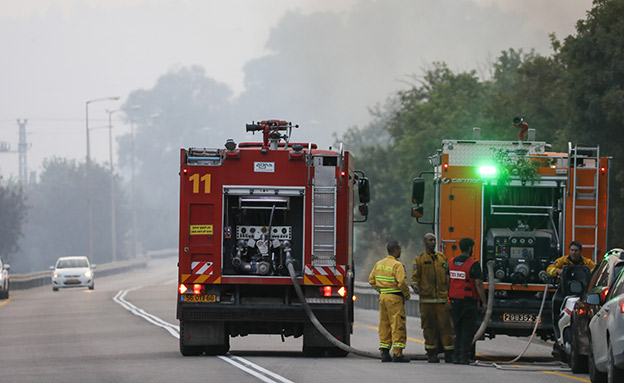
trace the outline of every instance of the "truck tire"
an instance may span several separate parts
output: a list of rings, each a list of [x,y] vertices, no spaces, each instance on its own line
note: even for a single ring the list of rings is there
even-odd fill
[[[195,356],[200,355],[204,351],[202,346],[193,346],[185,345],[184,320],[180,320],[180,332],[179,341],[180,353],[184,356]]]

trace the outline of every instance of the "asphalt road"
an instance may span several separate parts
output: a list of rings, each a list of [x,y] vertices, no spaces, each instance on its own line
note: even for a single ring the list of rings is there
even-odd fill
[[[182,357],[178,351],[177,322],[175,318],[176,279],[176,258],[150,261],[148,268],[97,279],[95,289],[68,289],[55,292],[49,287],[12,292],[9,300],[0,302],[0,382],[14,383],[27,382],[244,382],[381,382],[385,381],[460,382],[498,383],[512,380],[516,383],[560,382],[589,381],[587,375],[575,374],[560,368],[550,357],[551,343],[533,341],[518,367],[493,366],[492,361],[511,360],[526,348],[527,339],[501,336],[491,340],[480,341],[477,346],[479,366],[463,366],[443,363],[429,364],[421,360],[414,360],[408,364],[381,363],[377,360],[351,355],[345,358],[305,358],[301,351],[301,339],[262,335],[232,338],[229,355],[222,357]],[[377,331],[378,313],[372,310],[356,310],[356,321],[352,342],[353,347],[375,353],[378,344]],[[406,354],[416,359],[422,358],[425,352],[418,318],[409,318]]]

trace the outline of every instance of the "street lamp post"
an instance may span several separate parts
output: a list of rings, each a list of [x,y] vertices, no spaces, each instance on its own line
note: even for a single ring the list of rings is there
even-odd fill
[[[110,163],[111,185],[111,229],[112,251],[112,262],[116,262],[117,258],[116,249],[116,227],[115,204],[115,180],[114,173],[113,154],[112,131],[112,114],[119,111],[118,109],[108,111],[109,133],[109,159]]]
[[[135,172],[135,122],[134,118],[130,118],[131,134],[131,187],[132,221],[132,257],[136,257],[136,241],[137,237],[136,222],[136,195]],[[134,105],[129,108],[134,111],[141,109],[141,105]]]
[[[91,261],[93,261],[93,232],[92,223],[93,219],[92,214],[92,190],[90,176],[90,147],[89,124],[89,104],[97,102],[110,100],[111,101],[119,100],[119,97],[104,97],[86,101],[85,105],[86,125],[86,145],[87,149],[86,158],[87,187],[88,191],[87,193],[88,215],[88,237],[89,247],[88,256]]]

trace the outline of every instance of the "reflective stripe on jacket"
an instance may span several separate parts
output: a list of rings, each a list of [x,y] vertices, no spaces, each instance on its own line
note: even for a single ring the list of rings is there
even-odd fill
[[[416,256],[413,262],[413,269],[411,279],[411,283],[417,285],[419,289],[420,303],[443,303],[447,302],[448,296],[448,265],[446,256],[442,253],[436,251],[434,254],[430,254],[425,251]]]
[[[369,277],[369,283],[374,289],[383,294],[386,293],[401,293],[406,299],[410,298],[409,288],[406,277],[405,269],[402,263],[397,260],[394,256],[388,255],[387,257],[377,262]]]

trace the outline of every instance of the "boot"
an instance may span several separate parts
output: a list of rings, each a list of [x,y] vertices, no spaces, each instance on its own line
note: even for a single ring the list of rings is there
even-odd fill
[[[444,356],[445,362],[446,363],[453,363],[454,351],[452,350],[447,350],[444,352],[445,358]]]
[[[410,359],[404,355],[396,356],[398,355],[393,354],[392,357],[392,362],[401,363],[409,363],[410,361]]]
[[[437,350],[436,349],[426,350],[427,355],[427,359],[429,363],[439,363],[439,358],[437,354]]]
[[[392,360],[392,358],[389,353],[390,350],[384,348],[380,350],[381,352],[381,362],[391,362]]]

